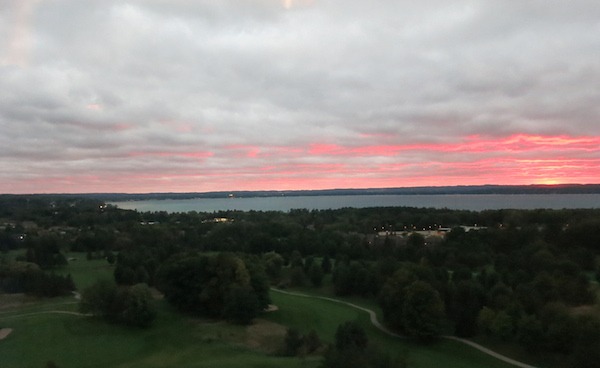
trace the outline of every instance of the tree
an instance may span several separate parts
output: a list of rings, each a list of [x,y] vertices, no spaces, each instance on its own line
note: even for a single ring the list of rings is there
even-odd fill
[[[146,284],[137,284],[129,288],[123,289],[117,294],[117,298],[123,300],[123,306],[118,315],[117,319],[123,323],[134,326],[141,327],[149,327],[156,317],[156,312],[152,303],[153,300],[151,292],[149,288]]]
[[[36,238],[26,238],[25,245],[27,248],[26,257],[26,261],[38,264],[43,269],[47,269],[67,264],[66,258],[64,256],[60,251],[58,240],[54,235],[44,235]]]
[[[496,315],[490,327],[492,334],[502,340],[509,340],[513,337],[514,329],[513,322],[511,318],[505,310],[500,310]]]
[[[340,351],[351,350],[365,350],[368,344],[368,339],[365,331],[357,322],[349,321],[338,326],[335,335],[335,348]]]
[[[444,316],[444,304],[438,292],[429,284],[423,281],[416,281],[406,288],[402,319],[404,330],[408,335],[416,338],[421,341],[430,341],[441,332],[442,324]]]
[[[348,295],[352,292],[353,280],[350,270],[349,264],[338,262],[333,272],[332,279],[334,290],[335,295]]]
[[[289,356],[296,356],[304,343],[303,338],[299,331],[294,328],[288,328],[284,340],[284,355]]]
[[[543,346],[544,330],[541,321],[534,315],[523,315],[518,323],[518,328],[516,337],[518,342],[524,346],[526,350],[533,352],[539,351]]]
[[[123,287],[119,288],[113,283],[107,280],[100,280],[82,291],[80,306],[80,310],[84,313],[89,313],[93,315],[101,317],[111,322],[119,323],[139,327],[149,327],[157,315],[152,302],[152,295],[147,285],[143,284],[137,284],[131,287]]]
[[[322,260],[321,265],[322,269],[325,274],[327,274],[331,273],[332,268],[332,264],[331,260],[329,256],[325,255]],[[598,270],[598,275],[600,275],[600,267]]]
[[[371,367],[371,362],[368,355],[364,351],[352,350],[345,350],[341,351],[337,349],[333,348],[328,351],[325,355],[322,365],[323,368],[367,368]]]
[[[550,303],[544,307],[540,314],[540,319],[544,327],[545,334],[544,339],[546,343],[546,349],[567,354],[572,353],[577,337],[577,324],[573,316],[565,306],[560,304]]]
[[[305,275],[303,267],[297,266],[296,266],[292,268],[291,269],[289,273],[290,281],[290,285],[293,286],[304,286],[306,283],[306,275]]]
[[[166,299],[177,308],[185,312],[215,318],[224,317],[242,323],[246,323],[254,317],[260,309],[265,307],[269,303],[268,290],[268,281],[263,270],[248,259],[248,268],[243,259],[228,253],[222,253],[215,256],[181,254],[164,263],[158,271],[159,288],[164,294]],[[238,309],[237,302],[241,303]]]
[[[452,308],[452,316],[455,322],[455,332],[457,336],[464,337],[469,337],[475,335],[477,331],[477,315],[483,304],[484,294],[482,289],[479,284],[473,281],[461,281],[456,286],[453,299]]]
[[[324,275],[322,267],[316,263],[313,263],[310,268],[308,272],[308,276],[311,282],[314,287],[320,287],[322,284],[322,282]]]
[[[302,256],[298,250],[294,250],[291,255],[290,258],[290,265],[292,268],[297,267],[304,267],[304,264]]]
[[[394,273],[394,275],[388,279],[382,288],[379,297],[379,301],[387,325],[396,330],[402,330],[404,325],[403,320],[403,312],[406,288],[408,286],[416,280],[416,277],[406,269],[400,269]]]
[[[597,316],[591,315],[585,315],[578,318],[577,325],[578,335],[574,350],[573,359],[573,368],[597,368],[600,364],[600,321]]]
[[[117,295],[117,289],[116,285],[108,280],[100,280],[82,291],[81,295],[80,310],[84,313],[89,313],[96,316],[112,318],[116,313],[113,310]]]
[[[381,351],[374,346],[369,346],[368,339],[364,329],[355,322],[347,322],[338,326],[335,336],[335,344],[329,348],[325,355],[322,365],[325,368],[406,368],[406,361],[405,357],[401,357],[393,358],[386,353]]]
[[[477,322],[479,330],[480,331],[488,335],[492,335],[492,325],[494,320],[496,316],[496,312],[489,307],[485,306],[478,312]]]
[[[270,282],[263,263],[259,257],[254,255],[252,256],[246,256],[243,260],[250,278],[250,290],[256,295],[258,306],[258,312],[267,308],[271,302],[270,295]]]
[[[276,283],[281,279],[282,273],[282,269],[284,262],[283,257],[279,254],[275,252],[268,252],[263,255],[263,259],[265,266],[265,271],[272,282]]]
[[[308,353],[311,353],[315,351],[321,347],[322,343],[317,333],[313,328],[312,330],[311,331],[303,337],[304,344]]]
[[[244,325],[250,324],[253,319],[258,313],[259,309],[259,305],[256,293],[253,292],[251,288],[244,288],[236,285],[230,292],[225,301],[223,313],[224,317],[234,323]]]

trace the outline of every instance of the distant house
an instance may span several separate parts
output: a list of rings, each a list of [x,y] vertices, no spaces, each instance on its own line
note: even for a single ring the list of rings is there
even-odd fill
[[[202,223],[224,223],[233,222],[233,219],[231,219],[223,217],[218,217],[220,218],[215,218],[203,220]]]

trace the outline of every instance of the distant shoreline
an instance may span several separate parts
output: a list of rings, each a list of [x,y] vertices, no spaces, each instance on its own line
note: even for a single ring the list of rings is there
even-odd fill
[[[489,210],[514,209],[530,210],[537,209],[567,209],[600,208],[600,193],[562,194],[551,193],[543,194],[459,194],[412,194],[328,195],[288,196],[217,198],[146,198],[104,202],[125,210],[136,210],[140,212],[165,212],[169,213],[194,211],[199,212],[240,211],[290,211],[294,209],[313,210],[327,210],[347,208],[398,207],[429,208],[478,211]]]
[[[4,196],[40,196],[65,197],[86,197],[104,201],[117,202],[141,200],[180,199],[223,198],[236,198],[298,196],[335,196],[358,195],[435,195],[466,194],[470,195],[485,194],[600,194],[600,184],[573,184],[543,185],[480,185],[446,186],[399,187],[391,188],[360,188],[305,190],[274,190],[240,191],[187,192],[126,193],[91,193],[71,194],[67,193],[47,194],[4,194]]]

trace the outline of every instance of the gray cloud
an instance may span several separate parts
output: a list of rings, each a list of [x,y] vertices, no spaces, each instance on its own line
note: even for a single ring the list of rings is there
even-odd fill
[[[149,171],[166,175],[243,170],[269,165],[283,168],[289,164],[319,163],[347,165],[349,172],[365,164],[355,157],[308,157],[311,144],[332,144],[348,147],[426,143],[446,144],[463,142],[466,137],[476,135],[501,139],[517,134],[561,136],[600,136],[600,21],[600,3],[594,0],[558,1],[427,1],[416,3],[389,0],[365,1],[274,0],[222,1],[146,0],[124,1],[29,0],[18,6],[7,0],[0,0],[0,39],[7,40],[0,47],[0,165],[23,178],[40,177],[60,171],[66,176],[83,174],[90,165],[106,174]],[[264,153],[276,147],[288,147],[288,152],[248,158],[235,157],[235,146],[254,147]],[[430,153],[412,152],[408,162],[425,162],[434,159]],[[378,156],[370,159],[385,163],[402,161]]]

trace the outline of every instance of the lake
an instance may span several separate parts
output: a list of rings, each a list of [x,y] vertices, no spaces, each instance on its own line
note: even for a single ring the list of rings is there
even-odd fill
[[[551,209],[600,208],[600,194],[516,194],[512,195],[502,194],[465,194],[461,195],[349,195],[327,196],[291,196],[269,197],[227,198],[208,198],[167,200],[149,200],[114,202],[110,203],[122,209],[137,210],[141,212],[152,211],[165,211],[170,213],[195,211],[200,212],[213,212],[226,210],[257,211],[282,211],[286,212],[292,209],[305,209],[312,210],[337,209],[347,207],[358,208],[396,206],[457,209],[478,211],[490,209],[533,209],[544,208]]]

